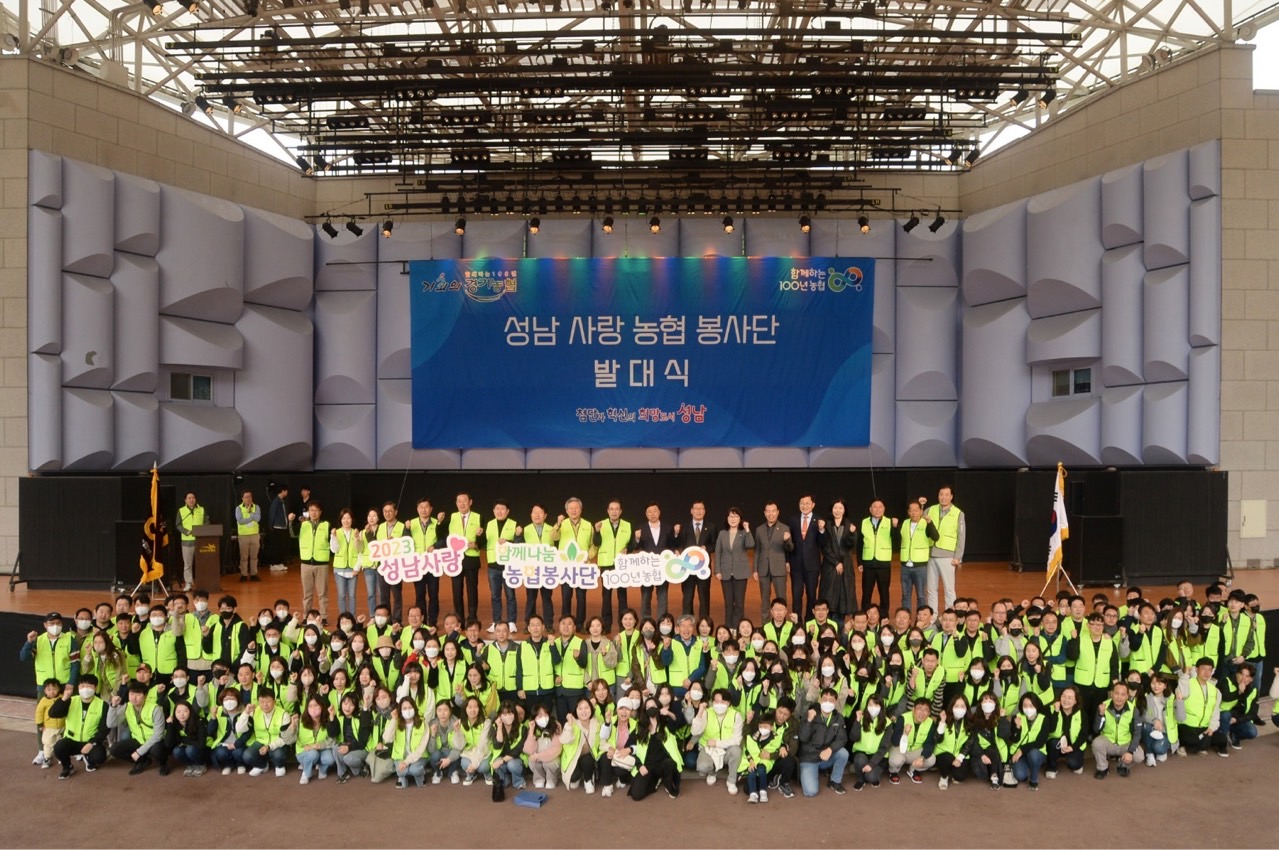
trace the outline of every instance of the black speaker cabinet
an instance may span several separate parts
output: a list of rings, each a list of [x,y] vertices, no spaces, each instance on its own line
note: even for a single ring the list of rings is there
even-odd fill
[[[1065,564],[1073,580],[1080,586],[1122,585],[1124,581],[1123,562],[1123,518],[1114,516],[1080,516],[1071,518],[1070,535],[1065,544]]]

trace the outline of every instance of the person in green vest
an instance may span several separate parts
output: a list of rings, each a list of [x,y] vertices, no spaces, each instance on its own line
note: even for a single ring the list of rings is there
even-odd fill
[[[1221,728],[1221,718],[1220,714],[1221,694],[1213,677],[1214,663],[1212,657],[1204,656],[1196,662],[1194,679],[1181,679],[1176,690],[1175,714],[1179,725],[1178,736],[1180,747],[1188,753],[1198,753],[1213,746],[1221,757],[1227,757],[1227,732]]]
[[[1082,707],[1082,697],[1076,686],[1068,685],[1060,691],[1049,720],[1049,741],[1046,753],[1046,777],[1053,780],[1057,777],[1059,762],[1064,759],[1067,768],[1076,774],[1083,774],[1084,751],[1092,730],[1093,718],[1085,716]]]
[[[63,619],[60,613],[50,612],[44,620],[45,631],[43,635],[36,631],[30,631],[20,653],[20,659],[23,663],[34,662],[36,682],[36,699],[41,697],[45,681],[54,679],[73,688],[79,677],[80,657],[80,642],[74,633],[63,633]],[[37,728],[38,754],[43,755],[43,743],[41,732]]]
[[[778,757],[778,752],[786,745],[783,735],[774,735],[776,717],[774,711],[765,711],[756,718],[744,735],[741,760],[736,771],[744,777],[748,795],[747,802],[764,804],[768,803],[768,775]]]
[[[219,694],[219,704],[210,708],[206,741],[211,766],[215,769],[220,769],[223,776],[230,775],[234,769],[241,775],[248,771],[245,762],[248,733],[237,733],[237,722],[242,708],[241,691],[237,686],[223,688]]]
[[[1244,666],[1254,667],[1265,656],[1265,644],[1258,641],[1259,631],[1256,621],[1265,619],[1253,614],[1247,605],[1247,594],[1237,587],[1228,594],[1225,607],[1219,614],[1221,633],[1221,652],[1220,665],[1223,678],[1232,680],[1236,670]]]
[[[545,638],[542,618],[535,615],[528,620],[529,639],[520,643],[516,661],[516,680],[518,684],[517,696],[523,710],[523,718],[531,718],[533,710],[538,704],[553,705],[555,682],[555,664],[550,640]]]
[[[577,627],[573,617],[566,615],[561,617],[559,624],[559,634],[550,644],[555,674],[555,694],[554,717],[559,720],[568,716],[578,699],[586,694],[586,663],[587,653],[585,643],[577,634]]]
[[[386,725],[382,741],[389,750],[397,781],[396,789],[407,788],[410,777],[419,789],[424,786],[427,762],[425,757],[429,740],[427,719],[420,714],[412,700],[406,698],[400,701],[393,720]]]
[[[179,637],[169,617],[165,605],[155,604],[149,610],[148,627],[131,635],[131,650],[137,653],[143,662],[149,666],[157,681],[162,684],[167,684],[175,668],[186,666],[186,644]]]
[[[607,508],[607,519],[595,523],[593,541],[597,551],[597,564],[601,573],[614,569],[617,556],[628,552],[633,540],[633,532],[631,522],[622,518],[622,506],[619,500],[614,499],[609,502]],[[601,615],[605,632],[611,632],[614,616],[614,590],[604,587],[601,579],[602,608]],[[628,599],[627,588],[619,586],[616,590],[617,608],[619,614],[628,608]]]
[[[594,527],[583,518],[583,504],[580,498],[570,497],[565,503],[565,514],[560,515],[553,531],[557,548],[561,553],[568,554],[571,546],[579,552],[585,552],[587,561],[593,563],[595,554],[593,543]],[[561,585],[561,616],[572,616],[577,623],[587,621],[586,606],[586,588],[575,588],[566,583]],[[548,616],[546,621],[553,619]]]
[[[321,519],[322,507],[318,501],[312,499],[306,507],[306,517],[299,522],[298,533],[299,556],[301,561],[302,605],[304,612],[317,606],[324,620],[328,618],[328,577],[331,552],[331,539],[330,522]]]
[[[518,791],[525,787],[523,753],[525,733],[525,724],[519,719],[516,703],[505,702],[500,705],[498,715],[492,727],[492,748],[491,766],[494,782],[506,787],[508,784]]]
[[[1233,678],[1223,678],[1218,686],[1222,694],[1220,709],[1221,715],[1220,726],[1226,730],[1231,749],[1241,749],[1243,740],[1256,738],[1258,734],[1257,725],[1258,691],[1255,685],[1251,666],[1242,666],[1237,669]]]
[[[895,785],[900,783],[900,771],[904,765],[907,769],[907,776],[913,784],[923,784],[920,774],[933,767],[936,762],[935,750],[938,741],[937,722],[932,715],[932,700],[926,696],[914,700],[911,713],[902,715],[899,719],[891,737],[893,745],[888,755],[889,782]]]
[[[60,780],[69,779],[75,771],[72,761],[73,756],[83,757],[86,772],[93,773],[106,759],[105,745],[109,730],[107,723],[108,708],[106,702],[97,695],[98,681],[91,673],[81,677],[77,685],[66,684],[60,699],[49,708],[48,717],[66,719],[63,737],[54,744],[53,755],[61,765]]]
[[[1019,782],[1029,782],[1029,788],[1033,791],[1038,790],[1040,773],[1046,762],[1046,746],[1050,729],[1044,706],[1037,696],[1027,693],[1021,699],[1019,712],[1012,717],[1010,732],[1010,761],[1015,779]]]
[[[138,775],[154,763],[158,763],[160,775],[169,775],[168,751],[165,745],[166,721],[164,709],[158,704],[148,705],[149,687],[141,682],[135,681],[129,684],[127,702],[122,702],[118,695],[112,697],[107,723],[110,728],[127,730],[127,737],[122,737],[111,749],[111,754],[114,758],[132,763],[129,775]]]
[[[494,502],[493,517],[487,524],[483,535],[486,547],[486,558],[491,607],[491,617],[488,633],[493,634],[499,621],[507,623],[508,632],[515,632],[518,617],[515,588],[506,584],[504,573],[505,565],[498,560],[498,542],[504,540],[512,544],[522,533],[523,529],[510,515],[509,503],[502,498]]]
[[[572,791],[582,785],[587,795],[594,794],[602,745],[601,731],[606,727],[595,714],[595,707],[589,697],[581,697],[575,706],[572,714],[567,718],[560,735],[561,750],[560,757],[560,773],[568,788]]]
[[[893,555],[893,534],[899,523],[899,519],[885,517],[885,503],[877,498],[870,503],[867,516],[862,519],[856,529],[861,549],[857,549],[857,571],[861,576],[861,597],[864,604],[870,604],[872,596],[877,589],[880,606],[887,611],[890,604],[889,585]],[[903,605],[910,607],[910,597],[907,576],[903,571],[902,581]],[[921,605],[923,598],[922,592],[918,597]]]
[[[276,778],[284,776],[291,746],[296,739],[296,724],[288,713],[277,703],[274,689],[269,685],[264,685],[259,689],[257,704],[248,704],[237,721],[237,732],[242,735],[250,733],[245,755],[245,761],[251,776],[260,776],[270,766],[274,766]]]
[[[453,609],[469,620],[478,618],[478,589],[481,564],[479,546],[484,537],[484,526],[479,513],[473,510],[473,499],[467,491],[461,491],[455,497],[455,510],[447,519],[447,536],[457,536],[466,539],[466,548],[463,553],[462,573],[451,578]]]
[[[660,707],[650,699],[643,709],[643,714],[638,720],[634,740],[635,770],[628,794],[635,801],[641,801],[662,786],[670,798],[677,798],[680,793],[680,758],[676,738],[659,719]]]
[[[879,787],[886,764],[886,759],[891,743],[892,722],[879,695],[872,695],[866,700],[864,708],[856,712],[851,722],[848,738],[850,746],[854,791],[861,791],[868,782],[873,787]]]
[[[1119,661],[1120,652],[1114,640],[1104,634],[1104,620],[1102,614],[1094,613],[1088,616],[1086,629],[1068,642],[1067,657],[1074,662],[1074,683],[1080,690],[1084,700],[1083,708],[1086,716],[1093,716],[1101,702],[1105,700],[1107,690],[1119,677],[1120,666]]]
[[[194,562],[196,543],[193,529],[207,523],[205,508],[198,504],[195,492],[186,492],[183,505],[177,511],[177,527],[180,533],[181,551],[184,569],[184,582],[181,589],[188,592],[194,589]]]
[[[735,795],[738,790],[737,786],[738,770],[742,760],[742,742],[744,717],[733,705],[733,696],[728,688],[718,688],[712,694],[709,710],[697,713],[691,723],[690,734],[698,743],[698,754],[695,766],[698,774],[704,776],[708,785],[714,785],[720,770],[726,771],[728,795]]]
[[[1143,679],[1146,683],[1144,698],[1140,700],[1139,710],[1142,729],[1142,747],[1146,756],[1146,766],[1152,768],[1165,761],[1177,739],[1178,726],[1175,715],[1175,700],[1172,695],[1175,687],[1175,680],[1170,682],[1164,674],[1155,673]]]
[[[260,581],[258,574],[259,558],[262,534],[261,530],[262,514],[260,506],[254,504],[252,491],[246,488],[242,493],[242,502],[236,506],[234,513],[237,530],[237,540],[240,558],[239,568],[241,582],[252,581]]]
[[[934,609],[938,609],[938,582],[944,583],[945,608],[953,608],[956,597],[956,578],[964,556],[966,536],[966,520],[964,514],[953,502],[953,489],[944,485],[938,491],[938,504],[927,507],[924,515],[926,521],[937,530],[938,537],[931,550],[927,581],[927,603]],[[926,504],[926,499],[921,497],[921,505]]]
[[[1109,760],[1117,758],[1119,775],[1127,778],[1133,766],[1141,762],[1143,755],[1140,744],[1140,719],[1134,703],[1129,699],[1130,693],[1126,682],[1118,681],[1111,687],[1110,696],[1099,708],[1095,726],[1096,734],[1091,744],[1096,766],[1094,778],[1105,779],[1109,772]]]
[[[881,525],[892,523],[892,529],[881,528],[873,539],[877,548],[882,546],[880,539],[886,532],[890,538],[890,544],[898,548],[901,572],[902,605],[909,608],[913,605],[916,611],[925,606],[928,575],[928,562],[932,546],[938,538],[937,527],[926,520],[922,504],[918,501],[907,504],[907,518],[899,522],[896,518],[884,521]],[[869,520],[863,520],[863,552],[872,540],[865,533],[870,527]],[[887,560],[891,565],[891,552]],[[931,603],[928,607],[936,609]]]

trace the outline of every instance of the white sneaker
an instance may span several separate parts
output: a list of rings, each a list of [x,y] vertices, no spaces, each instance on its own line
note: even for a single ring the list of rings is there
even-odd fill
[[[589,795],[593,794],[595,790],[595,786],[594,782],[590,780],[586,780],[583,784],[584,788],[586,794]]]
[[[38,751],[36,755],[32,761],[32,765],[41,765],[45,763],[45,759],[43,751]]]
[[[244,775],[247,771],[246,767],[242,766],[238,766],[236,771],[238,775]]]
[[[556,788],[556,782],[552,777],[546,781],[545,788],[547,790],[552,790]]]
[[[1152,768],[1156,766],[1156,758],[1154,754],[1147,754],[1145,760],[1146,766]]]
[[[228,766],[223,768],[221,772],[223,776],[231,775],[233,771],[232,767]]]
[[[451,774],[451,784],[458,784],[461,780],[459,775],[456,771]]]
[[[767,790],[761,789],[759,793],[759,803],[768,803],[768,795]]]
[[[610,798],[613,794],[613,787],[610,783],[610,785],[606,785],[601,789],[600,796],[603,798]]]
[[[1082,775],[1084,771],[1083,767],[1076,769],[1072,770],[1072,773],[1076,775]]]
[[[306,785],[310,783],[310,778],[308,774],[304,772],[300,778],[299,783],[301,785]]]
[[[284,767],[276,767],[275,770],[275,774],[276,778],[283,777],[287,774],[287,769]]]
[[[475,780],[475,774],[468,773],[462,781],[463,787],[469,786],[473,784]]]
[[[541,789],[545,788],[546,783],[544,779],[540,778],[534,778],[533,783],[534,788]]]
[[[1054,780],[1057,778],[1057,771],[1046,771],[1045,775],[1047,779]]]
[[[706,783],[708,786],[712,786],[716,784],[717,776],[714,772],[706,776]]]
[[[431,781],[432,784],[439,784],[442,782],[443,776],[441,773],[437,772],[433,774]]]
[[[514,621],[510,621],[508,624],[508,630],[513,636],[518,630]]]
[[[495,632],[495,623],[490,623],[487,629],[487,633],[492,634]]]
[[[256,767],[248,771],[250,776],[257,777],[261,775],[265,772],[264,768]]]
[[[738,792],[738,788],[735,779],[731,778],[727,782],[727,788],[729,795],[736,795]]]
[[[1167,754],[1163,753],[1158,755],[1156,759],[1158,763],[1162,763],[1166,762],[1167,758]]]
[[[938,787],[940,790],[944,790],[948,789],[949,781],[947,777],[940,777],[938,781]]]
[[[748,796],[748,804],[755,804],[759,802],[759,796],[757,792],[751,792]]]
[[[581,784],[577,781],[570,781],[567,785],[568,790],[576,790]]]

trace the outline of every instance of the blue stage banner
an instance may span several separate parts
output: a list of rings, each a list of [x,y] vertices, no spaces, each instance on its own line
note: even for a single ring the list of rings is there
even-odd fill
[[[861,446],[868,445],[874,261],[866,258],[692,258],[471,259],[411,261],[413,445],[418,448],[536,447]]]

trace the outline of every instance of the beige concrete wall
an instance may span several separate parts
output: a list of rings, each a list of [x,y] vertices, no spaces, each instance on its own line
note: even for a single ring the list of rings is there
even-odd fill
[[[19,57],[0,58],[0,323],[0,482],[0,572],[8,571],[18,551],[18,480],[27,474],[27,186],[28,150],[36,149],[69,157],[288,216],[302,217],[313,210],[315,181],[303,178],[294,167],[280,163],[222,133],[210,129],[131,92],[73,72]]]

